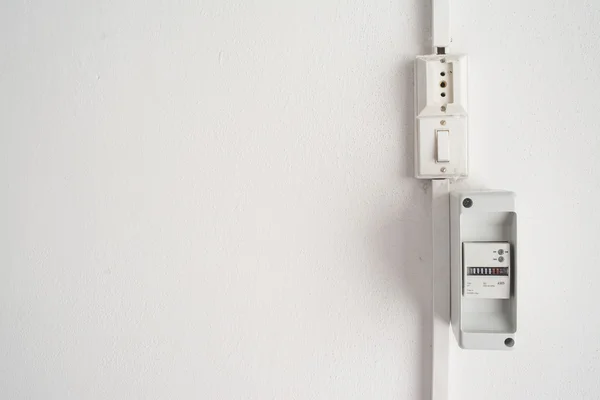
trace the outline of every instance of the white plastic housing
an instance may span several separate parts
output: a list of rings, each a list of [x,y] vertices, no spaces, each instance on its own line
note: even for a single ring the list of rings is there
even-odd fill
[[[433,46],[437,48],[449,46],[451,41],[450,30],[450,0],[432,0],[432,36]]]
[[[427,179],[452,178],[462,178],[468,176],[468,135],[467,70],[467,57],[463,55],[431,55],[417,57],[415,69],[415,108],[416,112],[415,135],[415,174],[417,178]],[[445,141],[438,140],[440,130]],[[447,155],[447,158],[439,158],[440,154]]]
[[[482,191],[480,192],[453,192],[450,197],[451,293],[451,322],[454,333],[460,347],[466,349],[488,349],[509,350],[514,346],[517,327],[517,218],[515,206],[515,193],[503,191]],[[466,289],[467,282],[465,268],[477,267],[479,263],[483,268],[509,268],[509,276],[495,278],[486,270],[487,287],[481,286],[470,292]],[[470,281],[472,286],[476,281]]]

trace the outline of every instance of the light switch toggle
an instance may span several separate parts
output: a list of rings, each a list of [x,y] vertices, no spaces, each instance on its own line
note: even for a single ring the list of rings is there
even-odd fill
[[[436,162],[443,163],[450,162],[450,151],[449,134],[449,130],[436,130]]]

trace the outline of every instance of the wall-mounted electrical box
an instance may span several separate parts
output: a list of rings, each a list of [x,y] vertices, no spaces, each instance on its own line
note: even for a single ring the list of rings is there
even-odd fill
[[[503,191],[482,191],[480,192],[454,192],[450,194],[451,297],[451,321],[453,330],[460,347],[467,349],[511,349],[515,344],[515,335],[517,328],[517,219],[514,193]]]
[[[467,151],[468,143],[467,96],[467,57],[463,55],[429,55],[417,57],[415,68],[415,107],[416,113],[415,136],[415,174],[417,178],[429,179],[462,178],[468,175]]]

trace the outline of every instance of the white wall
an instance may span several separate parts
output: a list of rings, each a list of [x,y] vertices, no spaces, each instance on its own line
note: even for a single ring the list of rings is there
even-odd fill
[[[0,271],[0,397],[7,399],[424,399],[428,382],[431,237],[427,183],[412,179],[412,59],[428,50],[428,0],[274,1],[4,0],[0,5],[0,152],[2,192]],[[600,3],[594,1],[522,0],[492,1],[454,0],[454,50],[471,55],[470,83],[472,148],[470,186],[512,189],[518,193],[520,210],[520,331],[514,352],[451,352],[451,399],[600,399],[600,310],[597,304],[600,278],[600,113]]]

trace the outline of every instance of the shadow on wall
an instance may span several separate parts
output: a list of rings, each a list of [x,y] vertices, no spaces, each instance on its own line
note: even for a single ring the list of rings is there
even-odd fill
[[[401,177],[414,177],[414,141],[415,119],[415,110],[414,101],[415,97],[414,84],[414,65],[416,57],[419,55],[432,54],[432,48],[430,47],[431,39],[431,28],[430,24],[431,10],[431,5],[429,1],[419,1],[415,13],[418,17],[414,20],[415,24],[409,26],[418,33],[415,35],[418,45],[418,54],[405,54],[401,63],[398,67],[391,83],[394,88],[396,109],[398,110],[400,123],[399,130],[399,143],[402,151],[399,158],[403,161],[400,165]]]
[[[386,284],[392,286],[391,290],[396,294],[394,300],[400,298],[403,306],[411,309],[416,315],[415,319],[418,332],[416,341],[407,345],[416,347],[419,365],[416,370],[418,378],[417,399],[430,399],[430,394],[432,347],[432,282],[431,219],[416,218],[415,215],[423,215],[423,212],[415,212],[413,207],[405,209],[396,215],[388,215],[387,223],[379,227],[377,232],[381,255],[384,262],[378,265],[384,271],[375,271],[386,280]],[[430,193],[431,187],[429,183],[423,182],[421,186],[423,190],[418,197],[423,200],[409,203],[417,207],[431,208]]]
[[[382,247],[378,249],[385,262],[379,265],[384,271],[375,271],[387,280],[402,301],[410,300],[410,308],[417,311],[418,333],[415,345],[418,349],[419,364],[417,370],[418,382],[416,399],[428,400],[431,396],[432,362],[432,320],[433,316],[432,305],[432,260],[431,199],[431,185],[429,181],[419,181],[415,179],[411,188],[415,197],[402,201],[408,206],[396,214],[384,216],[385,222],[377,228],[377,243]],[[401,123],[399,127],[400,148],[404,150],[404,157],[399,156],[402,161],[400,166],[402,178],[414,177],[413,165],[414,161],[414,61],[417,55],[432,53],[430,45],[431,37],[430,20],[431,6],[429,1],[415,2],[415,10],[410,11],[418,16],[411,27],[417,32],[416,37],[421,46],[419,54],[407,54],[394,77],[394,86],[397,98],[396,103]],[[415,190],[414,186],[418,185],[419,189]]]

